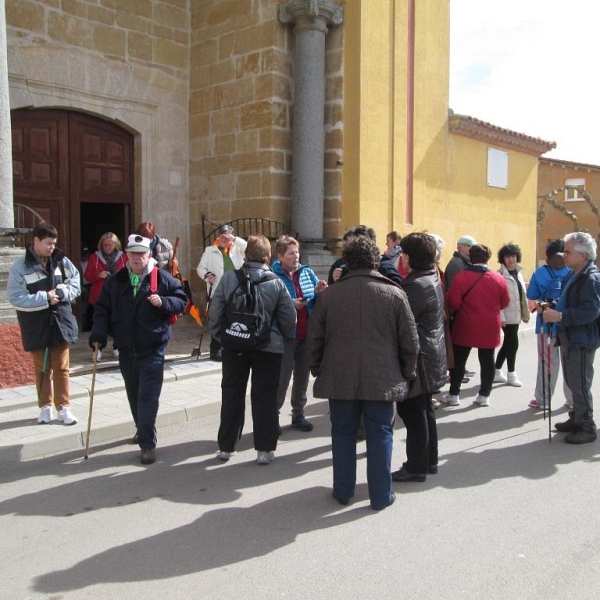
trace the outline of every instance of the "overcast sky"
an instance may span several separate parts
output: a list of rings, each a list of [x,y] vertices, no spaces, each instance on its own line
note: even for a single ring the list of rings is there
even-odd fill
[[[556,143],[558,148],[543,156],[600,166],[600,45],[598,32],[600,27],[600,2],[593,0],[450,0],[451,18],[450,87],[450,107],[455,113],[474,117],[500,127]]]

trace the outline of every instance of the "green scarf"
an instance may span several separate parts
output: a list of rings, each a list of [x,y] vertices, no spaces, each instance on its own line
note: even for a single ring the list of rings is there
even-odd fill
[[[140,286],[140,280],[141,282],[140,276],[137,275],[131,271],[130,270],[129,275],[130,283],[133,289],[133,293],[134,297],[136,296]]]

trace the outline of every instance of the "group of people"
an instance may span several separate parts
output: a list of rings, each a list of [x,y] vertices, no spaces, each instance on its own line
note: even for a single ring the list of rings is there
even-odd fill
[[[229,225],[223,225],[198,264],[197,273],[207,284],[211,337],[210,358],[223,363],[221,419],[218,434],[218,459],[228,461],[236,451],[244,425],[246,386],[252,372],[251,396],[254,440],[258,465],[270,464],[282,433],[280,415],[291,380],[291,427],[306,433],[314,428],[305,415],[310,372],[315,376],[314,397],[328,399],[332,441],[334,499],[346,506],[354,496],[356,477],[356,440],[362,426],[367,446],[367,477],[371,507],[378,511],[395,502],[391,482],[423,481],[438,470],[438,442],[433,397],[449,378],[450,388],[441,403],[457,407],[470,351],[477,347],[482,378],[475,405],[488,406],[493,382],[522,386],[516,371],[519,325],[537,311],[538,378],[531,408],[545,408],[556,383],[558,363],[562,361],[566,400],[572,406],[567,422],[555,424],[568,443],[589,443],[596,439],[591,390],[594,354],[600,343],[600,272],[595,265],[596,243],[588,233],[576,232],[548,243],[546,264],[536,270],[527,286],[522,275],[520,247],[510,243],[498,250],[499,272],[488,267],[492,251],[471,236],[462,236],[444,273],[438,263],[444,243],[440,236],[426,233],[388,234],[385,254],[380,254],[373,229],[361,225],[345,231],[341,257],[331,268],[329,282],[319,279],[311,268],[300,263],[300,244],[293,236],[282,236],[275,242],[275,260],[271,259],[271,243],[262,234],[239,239]],[[155,462],[157,412],[162,385],[165,350],[171,335],[170,321],[184,310],[188,298],[180,282],[169,273],[170,243],[157,235],[151,223],[145,223],[128,238],[124,251],[117,236],[110,232],[103,234],[86,268],[93,322],[89,342],[97,356],[112,336],[136,430],[133,442],[139,445],[142,465]],[[69,344],[77,340],[77,325],[70,306],[80,293],[80,272],[57,246],[57,230],[44,221],[35,227],[25,256],[12,267],[8,283],[8,299],[17,310],[25,350],[33,354],[40,409],[39,423],[50,423],[55,406],[60,420],[67,425],[77,423],[69,403]],[[242,351],[227,346],[223,336],[229,305],[242,271],[260,300],[268,332],[260,347]],[[392,473],[393,422],[395,412],[406,425],[406,461]]]

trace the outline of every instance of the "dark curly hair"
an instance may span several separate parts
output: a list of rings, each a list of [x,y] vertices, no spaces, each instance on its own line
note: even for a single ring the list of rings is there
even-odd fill
[[[548,241],[546,248],[546,258],[550,258],[556,254],[564,252],[564,240],[560,238],[555,238],[557,239],[552,239]]]
[[[342,260],[347,265],[349,270],[360,269],[378,269],[380,262],[380,252],[375,242],[369,237],[362,235],[353,237],[344,242],[342,250]]]
[[[349,228],[346,230],[343,236],[343,242],[348,241],[350,238],[358,236],[366,236],[370,238],[375,242],[376,240],[376,235],[375,230],[365,225],[357,225],[357,226]]]
[[[403,252],[408,256],[411,269],[422,270],[432,269],[435,264],[435,259],[437,252],[437,246],[434,238],[429,234],[417,232],[413,232],[403,237],[400,243]]]
[[[492,255],[490,248],[482,244],[474,244],[469,250],[469,257],[472,264],[487,264]]]
[[[522,255],[520,247],[517,244],[509,243],[504,245],[499,249],[498,254],[498,262],[502,265],[504,265],[504,261],[506,257],[511,256],[516,256],[518,264],[522,259]]]

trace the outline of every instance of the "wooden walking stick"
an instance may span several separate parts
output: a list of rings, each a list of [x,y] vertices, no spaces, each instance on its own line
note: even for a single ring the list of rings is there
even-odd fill
[[[94,349],[93,356],[93,365],[92,378],[90,392],[90,401],[88,419],[87,431],[85,447],[84,454],[84,459],[88,460],[89,456],[89,446],[90,442],[91,426],[93,406],[95,383],[97,368],[98,345],[96,345]]]

